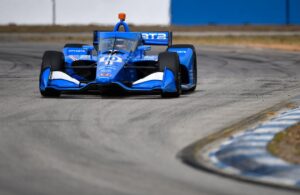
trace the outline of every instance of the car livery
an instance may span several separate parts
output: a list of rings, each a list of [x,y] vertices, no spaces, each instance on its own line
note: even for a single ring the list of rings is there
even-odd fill
[[[172,45],[172,32],[130,32],[129,26],[125,23],[125,14],[120,13],[119,16],[120,21],[115,26],[113,32],[94,31],[93,45],[79,44],[66,44],[62,51],[46,51],[43,56],[40,75],[39,84],[41,95],[45,97],[57,97],[66,92],[100,91],[100,93],[120,91],[129,92],[160,94],[164,97],[179,97],[182,92],[195,90],[197,83],[197,60],[194,46],[186,44]],[[168,47],[165,51],[154,55],[148,55],[152,45]],[[119,31],[120,27],[124,27],[124,31]]]

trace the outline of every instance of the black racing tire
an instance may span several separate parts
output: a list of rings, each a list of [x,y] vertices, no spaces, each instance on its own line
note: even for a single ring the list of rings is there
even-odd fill
[[[194,45],[188,44],[174,44],[176,45],[172,45],[167,49],[172,48],[188,48],[192,49],[193,53],[193,76],[195,80],[195,86],[190,89],[189,91],[195,91],[195,90],[197,86],[197,60],[196,51]]]
[[[164,97],[179,97],[181,93],[181,83],[180,64],[178,54],[174,52],[163,52],[158,55],[158,59],[159,69],[162,73],[166,67],[171,70],[174,74],[175,76],[175,80],[177,91],[175,92],[162,92],[161,96]]]
[[[47,68],[50,68],[51,71],[64,71],[64,56],[62,52],[54,51],[45,51],[42,60],[40,76],[40,80],[41,80],[41,76],[43,71]],[[61,93],[59,91],[52,89],[47,89],[44,91],[40,90],[41,95],[44,97],[59,97]]]
[[[58,91],[53,89],[47,89],[44,91],[40,90],[41,95],[44,97],[51,98],[55,98],[60,96],[62,94]]]
[[[64,48],[68,47],[75,48],[81,48],[86,45],[88,44],[74,43],[68,43],[64,45]]]

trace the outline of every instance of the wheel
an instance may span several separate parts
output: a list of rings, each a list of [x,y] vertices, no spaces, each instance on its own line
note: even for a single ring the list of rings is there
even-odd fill
[[[43,72],[46,68],[50,68],[51,71],[63,71],[64,69],[64,56],[62,52],[52,51],[46,51],[43,56],[42,60],[40,76],[40,80],[41,80],[41,76]],[[60,91],[59,91],[52,89],[41,90],[41,88],[40,87],[40,92],[42,96],[47,97],[59,97],[60,95]]]
[[[164,71],[165,67],[166,67],[172,71],[174,73],[176,86],[177,91],[175,92],[162,92],[162,97],[179,97],[181,93],[181,82],[180,67],[179,58],[177,54],[178,53],[172,52],[162,52],[164,53],[160,53],[158,57],[159,70],[162,72]]]
[[[81,48],[86,45],[88,44],[73,43],[67,43],[69,44],[65,44],[64,48],[68,47],[75,48]]]
[[[189,91],[194,91],[196,89],[197,83],[197,58],[195,48],[193,45],[189,44],[175,44],[177,45],[173,45],[168,48],[168,49],[171,48],[188,48],[192,49],[193,53],[193,75],[195,86],[190,89]]]

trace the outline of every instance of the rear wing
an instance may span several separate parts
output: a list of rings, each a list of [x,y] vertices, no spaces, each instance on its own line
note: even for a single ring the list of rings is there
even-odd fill
[[[141,33],[142,40],[144,45],[155,45],[168,46],[172,45],[172,32],[168,32],[167,31],[163,32],[138,32]],[[93,44],[95,48],[98,48],[99,42],[99,37],[101,32],[106,32],[104,31],[94,31],[93,38]]]
[[[141,32],[142,38],[143,41],[145,45],[157,45],[168,46],[172,45],[172,32]]]

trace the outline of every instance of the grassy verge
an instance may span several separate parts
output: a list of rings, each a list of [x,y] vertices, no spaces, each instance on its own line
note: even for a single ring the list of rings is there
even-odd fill
[[[217,37],[209,36],[207,37],[175,37],[174,40],[175,43],[188,43],[198,45],[224,45],[245,46],[257,48],[265,48],[285,50],[294,51],[300,51],[300,36],[219,36]]]
[[[274,138],[268,145],[268,149],[272,154],[281,158],[289,162],[296,164],[300,164],[300,123],[298,123],[282,132],[278,133]]]
[[[266,31],[277,31],[281,32],[288,31],[300,31],[300,25],[294,26],[293,25],[287,26],[253,26],[249,25],[239,26],[219,26],[215,25],[203,26],[137,26],[129,24],[131,30],[134,31],[178,31],[191,32],[214,31],[253,31],[257,32]],[[113,26],[88,25],[54,25],[56,26],[48,25],[16,25],[13,24],[9,25],[0,25],[0,33],[22,33],[26,32],[35,33],[50,33],[57,32],[66,33],[87,32],[91,32],[94,30],[109,30],[113,29]]]

